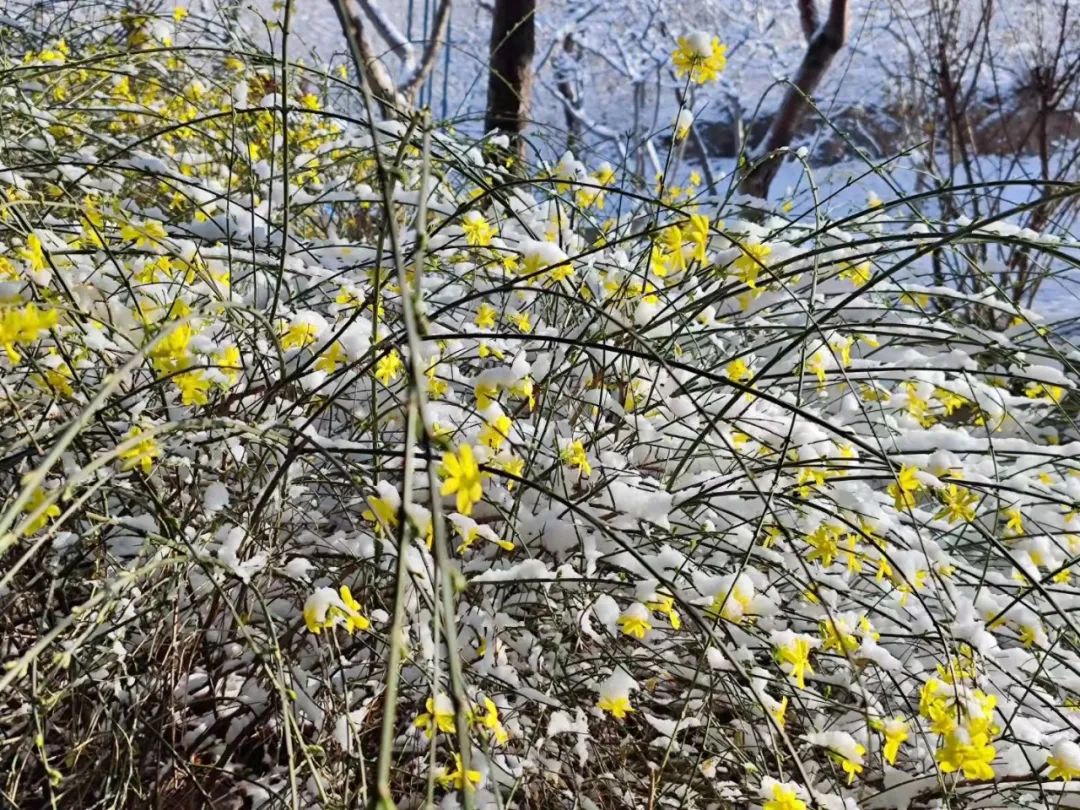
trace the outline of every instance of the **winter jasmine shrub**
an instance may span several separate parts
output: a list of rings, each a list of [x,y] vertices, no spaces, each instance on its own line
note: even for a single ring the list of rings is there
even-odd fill
[[[1075,423],[1076,350],[991,291],[974,300],[916,282],[929,258],[981,240],[1020,239],[1062,261],[1077,245],[1012,229],[1007,221],[922,222],[891,200],[836,222],[750,217],[731,200],[703,200],[692,182],[644,196],[622,169],[569,156],[511,176],[478,146],[416,118],[374,124],[332,109],[351,79],[257,53],[196,47],[197,19],[102,19],[96,37],[71,38],[4,62],[0,106],[0,520],[4,795],[20,806],[153,806],[380,807],[762,807],[766,810],[1043,804],[1068,800],[1080,775],[1080,656],[1072,612],[1078,601],[1080,442]],[[710,82],[726,63],[720,40],[696,33],[679,39],[673,65],[690,83]],[[977,308],[1012,322],[1004,331],[972,326],[963,313]]]

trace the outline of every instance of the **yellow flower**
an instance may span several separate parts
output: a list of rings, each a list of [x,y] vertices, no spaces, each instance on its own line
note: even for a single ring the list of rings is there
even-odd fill
[[[968,708],[967,729],[970,736],[984,735],[993,736],[1001,731],[993,724],[994,709],[997,703],[996,696],[987,694],[979,690],[974,690],[974,705],[969,704]]]
[[[603,188],[595,188],[581,187],[576,193],[576,198],[580,206],[587,207],[594,205],[599,209],[603,209],[606,203],[606,194]],[[598,186],[605,187],[612,184],[616,176],[615,171],[610,164],[604,162],[589,176]],[[563,276],[573,273],[568,264],[557,268]],[[560,279],[553,273],[556,280]]]
[[[494,327],[496,323],[497,310],[488,303],[484,302],[480,306],[475,317],[474,322],[477,327],[483,329],[490,329]]]
[[[694,121],[694,115],[687,109],[681,108],[676,118],[674,135],[675,141],[681,141],[687,137]]]
[[[335,341],[326,348],[316,361],[314,365],[316,369],[328,373],[333,373],[342,364],[348,359],[343,346],[340,341]]]
[[[839,542],[840,536],[836,528],[826,524],[822,524],[811,534],[806,539],[812,550],[807,556],[809,562],[819,561],[825,569],[831,566],[839,552]]]
[[[811,649],[810,639],[796,635],[788,641],[778,647],[776,654],[779,662],[788,666],[787,673],[795,679],[797,686],[801,689],[805,688],[805,674],[814,672],[810,664],[809,657]]]
[[[25,345],[37,340],[41,334],[57,324],[60,314],[54,309],[43,309],[31,303],[17,307],[6,307],[0,304],[0,346],[6,353],[12,365],[21,362],[21,356],[15,348],[19,344]]]
[[[466,237],[466,243],[470,246],[487,246],[491,244],[492,238],[495,234],[495,230],[478,211],[469,211],[462,220],[462,228]]]
[[[305,347],[313,343],[317,339],[319,328],[315,323],[301,321],[288,326],[282,338],[282,348],[287,350],[301,348]]]
[[[480,471],[475,459],[470,445],[464,443],[456,453],[448,452],[443,455],[442,464],[442,471],[445,478],[440,492],[444,496],[456,494],[456,508],[459,513],[469,516],[474,505],[481,500],[483,495]]]
[[[660,231],[657,238],[658,247],[654,247],[653,255],[654,261],[653,272],[660,277],[664,277],[669,273],[679,272],[686,269],[686,263],[683,251],[683,238],[681,226],[675,225],[669,225]]]
[[[340,589],[340,596],[346,608],[345,619],[346,617],[346,629],[350,634],[356,630],[367,630],[370,626],[370,621],[363,615],[361,606],[352,595],[348,587],[343,585]]]
[[[678,38],[678,46],[672,55],[677,77],[689,75],[691,81],[700,84],[716,81],[726,66],[726,46],[721,43],[718,37],[711,38],[703,32],[698,31]]]
[[[306,600],[303,610],[303,617],[308,630],[317,636],[323,628],[332,628],[339,619],[344,619],[346,631],[351,634],[357,630],[367,630],[370,626],[370,621],[362,614],[360,604],[355,600],[347,586],[343,586],[336,592],[329,587],[320,588]]]
[[[525,377],[510,387],[509,391],[512,396],[519,398],[528,399],[530,412],[534,409],[536,404],[534,383],[531,378]]]
[[[32,272],[43,271],[46,267],[46,259],[40,238],[36,234],[30,233],[27,238],[27,243],[25,247],[18,250],[19,257],[24,260]]]
[[[487,422],[481,431],[479,436],[480,442],[493,450],[498,450],[509,436],[510,430],[512,426],[512,422],[511,418],[505,415],[501,415],[492,422]]]
[[[189,12],[187,8],[180,6],[176,6],[173,10],[173,17],[175,22],[181,22],[189,16]]]
[[[845,655],[852,655],[859,648],[859,641],[852,632],[848,622],[842,618],[834,617],[829,617],[819,622],[823,641],[822,649],[826,651],[834,650]]]
[[[425,703],[426,711],[417,716],[413,726],[423,729],[429,739],[438,731],[445,733],[453,733],[455,729],[455,715],[452,702],[446,694],[440,694],[436,696],[428,698]]]
[[[482,381],[476,384],[474,390],[477,402],[477,408],[484,411],[498,396],[498,384]]]
[[[996,753],[985,734],[970,735],[959,731],[955,731],[945,736],[944,744],[938,750],[936,756],[942,772],[947,773],[962,771],[966,779],[991,780],[995,775],[991,764]]]
[[[619,617],[618,622],[624,634],[643,640],[645,635],[653,628],[647,617],[627,613]]]
[[[692,259],[705,263],[707,259],[706,251],[708,244],[710,232],[710,221],[706,215],[698,214],[690,214],[689,222],[685,228],[685,236],[693,245]]]
[[[887,490],[889,494],[893,496],[896,509],[912,508],[916,501],[915,494],[923,487],[917,476],[918,468],[904,465],[896,476],[896,480],[888,486]]]
[[[616,177],[615,169],[608,163],[604,162],[593,172],[593,176],[599,184],[606,186],[611,185],[614,181]]]
[[[868,284],[872,277],[872,268],[870,262],[863,262],[856,265],[844,262],[838,277],[851,281],[856,287]]]
[[[455,767],[453,771],[441,773],[437,778],[440,784],[445,787],[453,787],[459,790],[473,790],[481,784],[482,776],[479,771],[463,768],[462,761],[460,754],[454,753]]]
[[[140,223],[129,223],[121,227],[120,235],[123,239],[134,242],[136,247],[150,247],[167,239],[167,234],[161,222],[153,219],[148,219]]]
[[[505,744],[510,737],[500,721],[497,705],[490,699],[485,697],[484,702],[485,712],[478,717],[481,724],[492,732],[493,737],[498,744]]]
[[[646,607],[650,610],[666,616],[672,629],[678,631],[681,627],[681,618],[674,607],[675,601],[673,597],[664,595],[660,595],[656,600],[646,603]]]
[[[383,385],[387,386],[401,374],[404,368],[404,364],[400,355],[395,348],[379,359],[376,365],[374,377]]]
[[[29,536],[38,532],[61,514],[61,508],[54,502],[45,507],[37,516],[33,518],[23,531],[24,535]],[[46,499],[46,491],[39,486],[34,491],[29,499],[22,507],[22,511],[27,514],[32,514],[42,506]]]
[[[751,376],[751,370],[747,363],[741,358],[736,358],[727,364],[726,373],[729,379],[738,382],[745,380]]]
[[[750,612],[755,598],[755,591],[753,583],[749,576],[743,573],[728,578],[729,584],[722,588],[715,594],[712,602],[707,609],[708,613],[739,625]]]
[[[763,810],[806,810],[806,804],[799,798],[794,790],[779,783],[775,783],[772,787],[772,798],[764,803]]]
[[[614,697],[602,697],[596,705],[599,709],[610,714],[617,719],[624,719],[627,714],[634,711],[627,696],[616,696]]]
[[[1049,767],[1048,778],[1052,780],[1060,779],[1069,781],[1080,775],[1080,750],[1075,743],[1068,741],[1061,741],[1054,746],[1052,755],[1048,757],[1047,763]]]
[[[769,711],[770,714],[776,722],[780,729],[784,729],[786,720],[785,717],[788,704],[788,697],[784,696],[776,707]]]
[[[975,504],[979,498],[975,493],[965,487],[952,483],[946,487],[942,496],[943,508],[934,516],[939,519],[946,518],[950,524],[959,521],[969,522],[975,519]]]
[[[944,683],[934,676],[925,683],[920,692],[920,715],[931,722],[931,731],[938,734],[951,734],[956,726],[956,712],[949,707],[946,693],[942,689]]]
[[[934,392],[936,397],[945,409],[946,416],[953,414],[959,408],[968,403],[968,400],[964,397],[948,390],[938,387]]]
[[[591,465],[588,460],[587,454],[581,441],[575,439],[569,446],[562,451],[561,457],[564,463],[579,470],[583,477],[588,477],[591,473]]]
[[[1019,535],[1024,533],[1022,517],[1022,513],[1019,507],[1015,507],[1005,510],[1005,514],[1008,519],[1005,527],[1007,531],[1015,535]]]
[[[190,363],[188,349],[194,333],[189,324],[183,323],[173,327],[165,326],[168,331],[154,346],[148,353],[152,364],[158,373],[164,375],[187,367]]]
[[[772,248],[768,244],[754,243],[746,243],[740,246],[741,254],[732,264],[732,268],[737,278],[752,289],[756,289],[758,276],[761,270],[765,265],[765,260],[772,252]]]
[[[141,468],[144,474],[149,474],[155,459],[161,455],[161,451],[153,437],[144,437],[119,453],[123,470],[131,470],[137,466]],[[137,426],[133,426],[125,438],[130,441],[140,436],[144,432]]]
[[[853,783],[857,775],[863,771],[864,766],[861,760],[866,751],[865,746],[857,743],[854,745],[855,753],[859,759],[848,758],[838,754],[842,770],[848,775],[848,785]]]
[[[173,382],[179,390],[181,395],[181,401],[183,405],[207,405],[210,382],[200,371],[191,371],[172,377]]]
[[[376,534],[381,533],[383,526],[393,529],[398,525],[398,509],[396,505],[383,498],[376,496],[368,496],[367,501],[370,508],[362,513],[363,518],[375,524]]]
[[[426,379],[426,387],[427,393],[430,399],[440,399],[446,395],[449,389],[449,384],[444,380],[437,376],[437,368],[433,366],[425,373]]]
[[[523,474],[525,465],[525,460],[517,456],[513,456],[500,465],[502,469],[509,475],[521,478]],[[512,490],[517,485],[517,481],[512,479],[508,479],[505,484],[508,490]]]
[[[530,333],[532,329],[529,313],[515,313],[510,316],[510,319],[519,330],[524,333]]]
[[[883,757],[890,765],[895,764],[900,745],[908,739],[909,735],[907,723],[900,716],[881,722],[881,729],[885,742],[883,748]]]
[[[42,372],[31,376],[31,381],[42,390],[58,394],[65,397],[73,397],[74,390],[70,382],[73,376],[73,368],[54,351],[50,350],[49,356],[42,359]]]
[[[1043,397],[1056,404],[1060,404],[1065,395],[1065,389],[1061,386],[1049,384],[1044,384],[1032,382],[1026,387],[1025,392],[1026,396],[1030,398],[1036,398]]]

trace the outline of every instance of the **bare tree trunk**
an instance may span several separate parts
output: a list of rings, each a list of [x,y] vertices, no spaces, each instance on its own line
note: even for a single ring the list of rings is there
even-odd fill
[[[580,147],[582,131],[581,119],[572,111],[580,109],[582,104],[578,76],[580,54],[572,32],[568,33],[563,39],[563,56],[556,61],[556,86],[565,103],[565,116],[567,131],[567,149],[576,153]]]
[[[783,160],[783,155],[778,152],[788,146],[809,105],[808,98],[818,87],[832,60],[845,41],[847,26],[847,0],[830,0],[830,11],[823,25],[818,25],[815,0],[799,0],[800,17],[803,29],[808,36],[807,50],[792,83],[788,88],[775,117],[763,140],[754,150],[752,158],[757,164],[740,184],[740,191],[758,198],[764,198]]]
[[[499,130],[508,134],[519,156],[523,156],[523,144],[521,136],[528,114],[532,85],[532,63],[535,47],[535,14],[536,0],[495,0],[490,45],[489,78],[485,124],[485,131]]]

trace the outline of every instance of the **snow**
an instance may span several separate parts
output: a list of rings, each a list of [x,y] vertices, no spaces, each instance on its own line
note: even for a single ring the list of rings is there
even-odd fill
[[[675,6],[660,7],[668,32],[695,28],[689,35],[692,47],[708,49],[713,32],[720,32],[730,51],[720,92],[702,95],[691,109],[678,110],[673,81],[662,72],[675,41],[655,28],[636,30],[637,17],[628,8],[594,9],[584,16],[573,0],[559,0],[538,8],[537,84],[533,111],[536,133],[565,127],[563,105],[550,79],[555,43],[571,31],[583,47],[574,74],[597,129],[613,133],[629,132],[645,111],[634,112],[633,88],[639,83],[646,94],[649,130],[657,133],[677,117],[681,126],[696,118],[702,125],[733,108],[747,116],[769,114],[782,95],[774,82],[798,64],[806,43],[790,0],[764,0],[755,3],[703,2],[687,13]],[[852,2],[850,39],[837,58],[818,93],[821,113],[827,116],[852,107],[874,109],[897,103],[896,75],[904,75],[906,54],[896,44],[898,36],[923,37],[916,8],[899,15],[889,3]],[[851,160],[803,171],[814,150],[798,147],[799,159],[786,162],[772,186],[773,196],[792,202],[794,219],[809,217],[814,197],[822,203],[813,216],[845,216],[880,198],[887,206],[928,187],[925,157],[918,151],[885,160]],[[471,60],[481,59],[487,47],[490,14],[477,2],[458,2],[452,6],[447,53],[435,66],[426,90],[439,115],[459,119],[466,131],[483,115],[487,82],[479,81]],[[1039,38],[1053,34],[1025,29],[1028,21],[1049,13],[1038,0],[1027,0],[999,8],[992,21],[993,35],[1012,46],[1010,66],[990,77],[985,70],[975,78],[982,93],[1003,93],[1041,46]],[[1020,206],[1042,192],[1034,182],[1042,175],[1037,157],[981,155],[971,161],[968,174],[954,179],[963,184],[970,176],[1003,183],[994,194],[997,207]],[[324,62],[342,62],[347,48],[328,0],[306,0],[293,10],[291,50],[311,50]],[[1051,322],[1063,321],[1080,312],[1080,269],[1059,263],[1040,287],[1033,306]],[[401,38],[393,43],[399,50],[422,47],[427,22],[419,3],[385,2],[372,4]],[[973,11],[956,17],[957,36],[972,34],[979,22]],[[713,158],[709,166],[718,177],[732,176],[733,160]],[[584,167],[567,168],[565,155],[555,170],[556,176],[584,175]],[[271,14],[273,0],[257,0],[256,9]],[[229,229],[243,239],[249,230],[237,222]],[[996,223],[989,229],[1021,231],[1009,223]],[[604,149],[603,140],[585,138],[591,147]],[[816,139],[832,134],[823,126]],[[936,157],[936,166],[948,165],[942,156]],[[903,204],[891,210],[903,215]]]

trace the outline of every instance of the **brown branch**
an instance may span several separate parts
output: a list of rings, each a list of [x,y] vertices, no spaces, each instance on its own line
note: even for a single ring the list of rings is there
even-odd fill
[[[427,43],[422,57],[419,64],[412,73],[404,82],[399,89],[400,94],[406,98],[411,103],[420,88],[433,69],[438,55],[444,46],[450,19],[451,0],[442,0],[434,19],[434,31]]]
[[[331,0],[356,68],[358,72],[362,71],[385,113],[407,106],[397,92],[393,81],[381,60],[376,56],[364,31],[360,10],[354,6],[352,0]]]
[[[412,50],[375,5],[367,0],[330,0],[337,14],[342,32],[348,44],[356,69],[362,71],[385,114],[403,114],[412,109],[416,93],[433,70],[438,55],[445,43],[450,18],[451,0],[442,0],[435,17],[435,27],[418,64],[412,65]],[[365,32],[362,10],[366,12],[380,34],[390,46],[391,50],[404,60],[409,73],[399,85],[394,81],[382,60],[376,54]]]
[[[415,63],[415,56],[412,45],[390,20],[377,4],[377,0],[358,0],[359,4],[379,36],[402,61],[408,70],[412,69]]]
[[[752,158],[756,165],[738,186],[742,193],[763,199],[769,192],[769,188],[784,159],[782,150],[788,147],[809,106],[810,95],[816,90],[834,57],[843,45],[847,34],[847,0],[830,0],[828,20],[815,31],[794,79],[788,86],[768,132],[755,149]]]
[[[801,26],[807,43],[811,42],[815,33],[818,29],[819,25],[818,12],[816,0],[798,0],[798,4]]]

